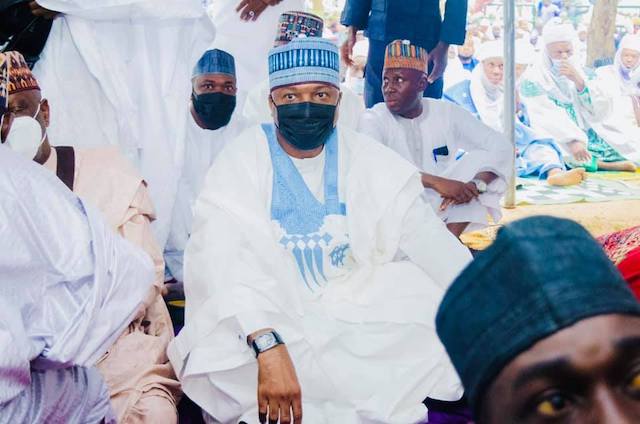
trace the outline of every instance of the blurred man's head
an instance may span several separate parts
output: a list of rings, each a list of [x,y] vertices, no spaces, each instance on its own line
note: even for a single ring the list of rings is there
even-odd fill
[[[514,223],[501,230],[493,245],[479,255],[455,281],[445,296],[437,315],[437,330],[460,376],[479,423],[490,424],[533,423],[640,423],[640,306],[615,267],[589,233],[574,222],[550,217],[533,217]]]
[[[274,43],[274,47],[282,46],[299,37],[322,37],[324,26],[324,22],[322,18],[316,15],[310,13],[299,11],[289,11],[280,15],[276,36]]]
[[[570,59],[574,54],[575,46],[574,48],[573,41],[577,38],[572,24],[561,24],[551,20],[543,29],[543,34],[544,48],[548,57],[552,61],[565,61]]]
[[[204,129],[216,130],[225,126],[229,123],[236,106],[237,84],[235,74],[235,62],[233,56],[223,50],[213,49],[204,53],[194,68],[192,78],[191,115],[197,125]]]
[[[640,35],[629,34],[624,36],[620,42],[619,49],[619,58],[620,64],[630,71],[635,70],[640,63]]]
[[[428,60],[428,52],[423,48],[413,44],[407,40],[395,40],[386,47],[383,77],[382,93],[387,107],[394,114],[409,118],[414,118],[422,114],[422,101],[423,93],[428,84],[426,75]]]

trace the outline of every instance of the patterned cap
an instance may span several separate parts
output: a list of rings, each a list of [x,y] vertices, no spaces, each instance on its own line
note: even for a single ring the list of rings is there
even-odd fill
[[[4,114],[7,110],[8,98],[8,67],[7,58],[5,54],[0,52],[0,116]]]
[[[281,14],[278,23],[278,29],[275,42],[289,42],[296,38],[301,36],[308,37],[321,37],[323,32],[324,23],[322,18],[316,15],[304,12],[296,11],[291,11]]]
[[[41,90],[36,79],[29,68],[22,54],[17,51],[9,51],[4,53],[7,57],[9,77],[8,86],[8,93],[9,95],[23,91],[32,90]]]
[[[198,61],[193,70],[192,75],[192,79],[199,75],[210,74],[223,74],[235,76],[235,62],[232,55],[222,50],[216,49],[206,51]]]
[[[399,68],[414,69],[426,73],[428,66],[428,52],[423,48],[413,44],[408,40],[396,40],[388,44],[385,52],[384,69]]]
[[[269,66],[270,86],[271,90],[283,86],[316,82],[329,84],[339,88],[340,82],[339,70],[340,60],[337,46],[331,42],[325,39],[314,37],[312,38],[297,38],[285,45],[274,48],[270,51],[268,61]]]

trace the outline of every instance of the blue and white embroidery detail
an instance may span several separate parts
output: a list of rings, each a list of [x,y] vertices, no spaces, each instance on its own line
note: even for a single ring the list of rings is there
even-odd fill
[[[271,218],[279,223],[286,234],[278,241],[293,255],[301,275],[308,289],[314,292],[314,287],[320,287],[328,281],[324,268],[324,260],[325,252],[333,238],[328,232],[320,233],[326,216],[333,215],[346,215],[345,203],[340,203],[338,193],[338,147],[336,130],[330,137],[325,146],[324,191],[325,203],[319,202],[309,189],[291,159],[277,142],[274,124],[263,124],[262,127],[267,137],[273,166],[273,186],[271,210]],[[336,253],[336,263],[344,263],[344,257],[349,245],[341,252],[331,253],[331,261],[333,266],[333,253]]]

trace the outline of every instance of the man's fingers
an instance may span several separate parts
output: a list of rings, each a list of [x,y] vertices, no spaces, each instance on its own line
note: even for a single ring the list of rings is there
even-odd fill
[[[285,398],[280,401],[279,407],[280,409],[280,424],[291,424],[291,399],[287,398]]]
[[[269,399],[269,410],[268,414],[269,420],[269,424],[278,424],[279,417],[279,413],[280,414],[278,401],[272,397],[272,398]]]
[[[348,66],[352,66],[353,62],[351,58],[352,50],[352,46],[350,46],[350,43],[348,39],[347,41],[345,41],[341,47],[341,53],[342,59]]]
[[[302,418],[303,414],[302,407],[301,395],[300,391],[298,391],[295,396],[292,403],[293,421],[294,424],[301,424],[302,422]]]
[[[266,397],[259,393],[258,397],[259,419],[259,420],[261,424],[265,424],[267,420],[268,405],[268,401]]]
[[[238,5],[236,8],[236,12],[238,12],[242,9],[248,4],[249,0],[242,0]]]

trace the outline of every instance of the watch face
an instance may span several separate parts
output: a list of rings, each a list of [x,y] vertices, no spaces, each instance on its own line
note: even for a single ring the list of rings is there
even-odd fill
[[[276,344],[277,342],[273,334],[269,333],[267,333],[256,338],[255,343],[258,349],[261,351],[270,347]]]

